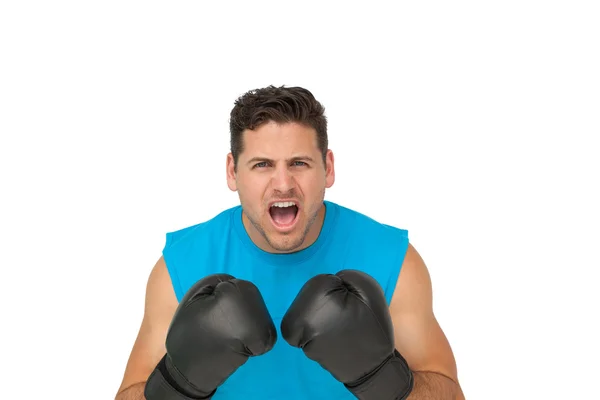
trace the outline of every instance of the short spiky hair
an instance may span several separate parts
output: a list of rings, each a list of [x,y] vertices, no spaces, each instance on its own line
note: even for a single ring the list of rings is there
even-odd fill
[[[313,128],[317,134],[317,142],[324,161],[328,147],[327,122],[324,107],[318,102],[310,91],[301,87],[275,87],[271,85],[265,88],[257,89],[249,91],[237,99],[230,115],[230,141],[231,151],[236,167],[239,155],[243,150],[243,132],[247,129],[253,130],[270,121],[278,123],[296,122]]]

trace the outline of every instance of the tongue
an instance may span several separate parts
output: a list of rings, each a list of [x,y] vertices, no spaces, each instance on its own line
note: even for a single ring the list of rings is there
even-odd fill
[[[291,223],[294,219],[296,214],[297,207],[293,206],[289,207],[271,207],[271,215],[276,224],[281,225],[287,225]]]

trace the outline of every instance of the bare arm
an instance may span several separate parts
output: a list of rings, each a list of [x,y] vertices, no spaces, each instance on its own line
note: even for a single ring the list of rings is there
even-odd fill
[[[430,276],[425,264],[415,248],[410,244],[407,252],[390,306],[390,311],[394,326],[396,347],[406,360],[414,375],[414,388],[407,400],[464,400],[464,396],[458,382],[456,362],[448,341],[433,313],[432,302],[432,288]]]
[[[114,400],[145,400],[143,393],[146,381],[158,363],[166,352],[165,344],[167,331],[178,304],[165,263],[161,256],[152,270],[147,281],[144,315],[141,326],[134,344],[126,367],[121,385]]]
[[[446,376],[432,372],[414,372],[414,379],[415,383],[414,388],[407,400],[436,400],[440,399],[465,400],[464,396],[460,387],[458,384]]]
[[[145,382],[141,382],[132,385],[117,394],[115,400],[145,400],[144,393],[145,386]]]

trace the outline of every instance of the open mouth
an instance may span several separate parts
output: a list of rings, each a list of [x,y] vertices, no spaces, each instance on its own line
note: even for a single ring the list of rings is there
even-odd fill
[[[274,225],[278,228],[289,228],[293,226],[297,219],[299,209],[295,202],[288,201],[279,202],[273,203],[269,209],[269,213],[272,221]]]

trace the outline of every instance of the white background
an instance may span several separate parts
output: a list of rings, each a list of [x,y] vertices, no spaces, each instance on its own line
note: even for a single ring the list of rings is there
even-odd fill
[[[225,156],[229,149],[228,115],[236,97],[248,90],[268,85],[299,85],[310,89],[327,108],[331,148],[336,156],[337,182],[325,197],[405,230],[429,266],[433,282],[435,312],[454,349],[463,390],[469,400],[598,398],[598,317],[599,219],[600,47],[599,12],[593,1],[460,1],[450,2],[296,2],[84,2],[3,2],[0,8],[0,75],[1,277],[3,398],[113,399],[142,317],[145,282],[164,245],[164,233],[206,220],[238,200],[225,183]]]

